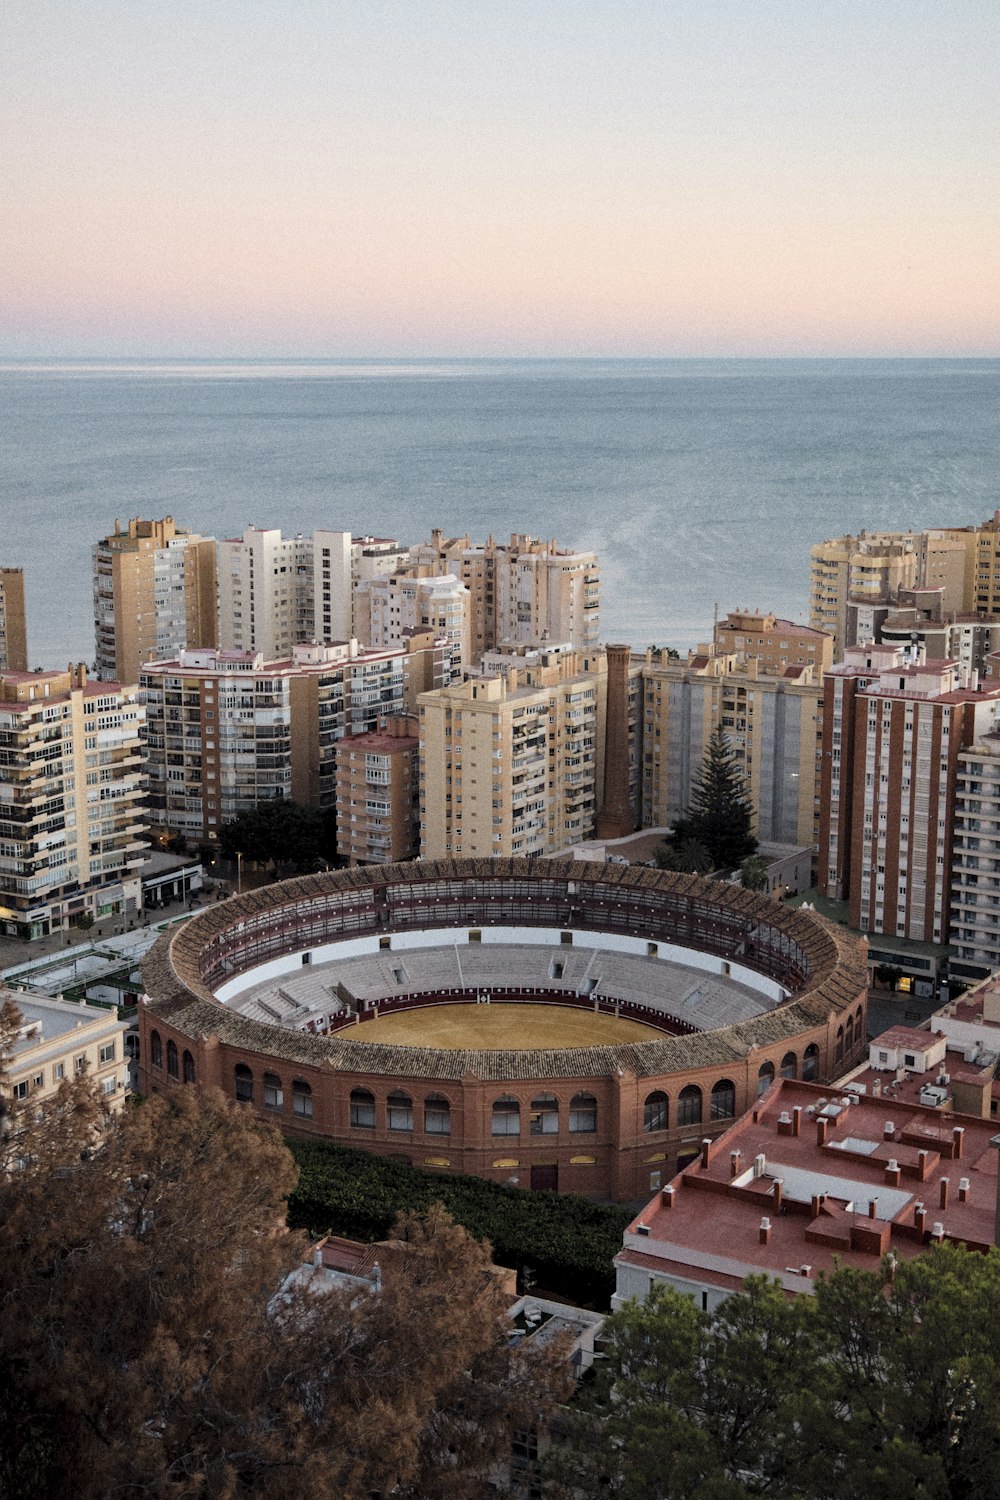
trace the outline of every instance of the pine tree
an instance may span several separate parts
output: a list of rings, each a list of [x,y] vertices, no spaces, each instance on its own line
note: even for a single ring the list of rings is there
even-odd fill
[[[700,842],[710,851],[714,868],[736,868],[757,849],[757,841],[750,832],[753,816],[753,810],[744,781],[722,728],[717,726],[710,739],[694,786],[691,807],[687,816],[674,826],[674,844]]]

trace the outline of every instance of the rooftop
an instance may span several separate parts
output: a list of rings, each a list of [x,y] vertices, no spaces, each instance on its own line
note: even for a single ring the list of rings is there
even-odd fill
[[[703,1143],[701,1156],[679,1174],[629,1225],[618,1261],[735,1291],[749,1273],[764,1272],[779,1279],[788,1293],[810,1291],[815,1273],[841,1267],[874,1268],[887,1251],[910,1259],[933,1238],[945,1237],[983,1251],[994,1243],[998,1153],[991,1143],[996,1128],[989,1120],[932,1109],[895,1099],[888,1110],[884,1098],[833,1092],[819,1085],[779,1079],[752,1110],[713,1143]]]

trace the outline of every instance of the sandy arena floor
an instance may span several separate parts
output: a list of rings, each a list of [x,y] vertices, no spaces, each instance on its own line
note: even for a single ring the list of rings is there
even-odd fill
[[[396,1045],[411,1045],[447,1049],[524,1049],[580,1047],[655,1040],[664,1033],[641,1023],[559,1005],[496,1003],[485,1005],[434,1005],[381,1017],[337,1032],[337,1039]]]

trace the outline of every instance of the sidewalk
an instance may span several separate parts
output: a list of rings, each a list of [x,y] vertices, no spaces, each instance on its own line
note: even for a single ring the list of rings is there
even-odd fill
[[[23,969],[41,960],[64,955],[68,956],[107,946],[124,955],[137,948],[145,952],[165,926],[191,914],[186,902],[176,901],[157,911],[143,913],[137,922],[133,919],[132,924],[120,916],[101,919],[86,931],[74,928],[70,933],[60,933],[31,942],[0,936],[0,976]],[[202,897],[201,908],[209,904],[208,897]]]

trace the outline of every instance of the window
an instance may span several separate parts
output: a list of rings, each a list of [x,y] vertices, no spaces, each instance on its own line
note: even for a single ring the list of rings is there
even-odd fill
[[[681,1091],[678,1102],[678,1126],[685,1126],[699,1124],[702,1119],[702,1092],[700,1088],[694,1085],[688,1085]]]
[[[839,1061],[842,1058],[844,1050],[844,1029],[842,1025],[838,1027],[836,1036],[835,1053],[835,1060]]]
[[[195,1067],[193,1057],[189,1050],[185,1050],[183,1054],[182,1064],[183,1076],[183,1082],[186,1084],[195,1082]]]
[[[669,1099],[666,1093],[662,1091],[655,1091],[646,1097],[644,1107],[643,1128],[646,1133],[669,1129]]]
[[[238,1102],[253,1103],[254,1094],[253,1073],[247,1065],[239,1064],[235,1068],[235,1096]]]
[[[519,1101],[511,1096],[502,1096],[494,1102],[492,1110],[492,1133],[493,1137],[510,1136],[518,1136],[520,1132],[520,1108]]]
[[[569,1127],[570,1133],[595,1133],[597,1129],[597,1100],[593,1095],[581,1093],[574,1096],[570,1102],[569,1121]]]
[[[303,1080],[294,1080],[292,1085],[293,1093],[293,1114],[302,1118],[311,1119],[313,1115],[313,1102],[311,1086]]]
[[[117,1079],[113,1077],[102,1080],[101,1092],[103,1096],[108,1096],[114,1094],[117,1088]]]
[[[819,1064],[819,1050],[817,1044],[813,1043],[807,1046],[803,1054],[802,1075],[803,1081],[812,1081],[817,1077]]]
[[[775,1072],[774,1064],[771,1062],[766,1062],[759,1068],[758,1079],[757,1094],[758,1098],[762,1097],[774,1080]]]
[[[27,1079],[20,1081],[13,1085],[12,1092],[14,1099],[19,1100],[25,1100],[28,1096],[29,1088],[29,1084]]]
[[[162,1041],[159,1032],[153,1029],[150,1036],[151,1058],[152,1065],[158,1068],[162,1068],[163,1063],[162,1048]]]
[[[712,1090],[710,1116],[712,1120],[735,1117],[735,1086],[730,1080],[724,1079],[716,1083]]]
[[[538,1096],[532,1100],[530,1108],[530,1135],[535,1136],[557,1134],[559,1129],[558,1102],[555,1096],[547,1094]]]
[[[376,1125],[375,1097],[370,1091],[363,1089],[356,1089],[351,1092],[350,1099],[350,1124],[353,1128],[368,1129],[374,1129]]]
[[[432,1095],[425,1100],[424,1109],[424,1133],[431,1134],[450,1135],[451,1131],[450,1112],[450,1102],[442,1096]]]
[[[783,1057],[780,1070],[780,1077],[788,1079],[795,1079],[797,1075],[797,1058],[795,1052],[789,1052]]]
[[[65,1075],[65,1067],[63,1063],[57,1063],[53,1069],[53,1079],[57,1082],[62,1080]]]
[[[86,1072],[88,1064],[88,1059],[84,1053],[76,1057],[74,1065],[76,1075],[82,1075]]]
[[[101,1065],[115,1061],[116,1053],[116,1047],[114,1042],[101,1046],[99,1054],[99,1058]]]
[[[413,1110],[411,1097],[402,1091],[393,1091],[387,1097],[387,1121],[389,1130],[400,1132],[413,1132]]]
[[[167,1047],[167,1070],[170,1077],[177,1079],[179,1076],[179,1070],[178,1051],[174,1040],[169,1040]]]
[[[263,1076],[263,1103],[265,1108],[278,1111],[283,1108],[283,1090],[280,1077],[273,1072],[265,1072]]]

